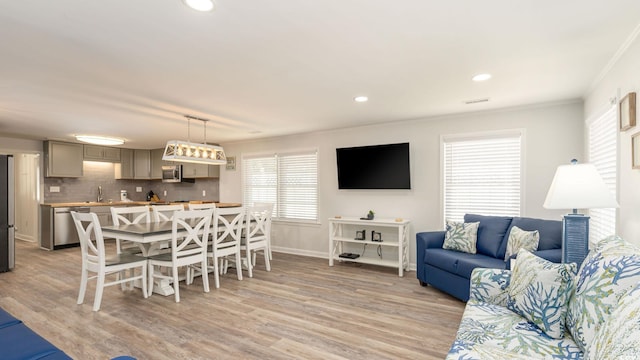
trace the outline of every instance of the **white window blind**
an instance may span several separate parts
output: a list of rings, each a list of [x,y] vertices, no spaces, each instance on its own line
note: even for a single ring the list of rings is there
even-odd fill
[[[452,137],[443,139],[444,151],[443,167],[444,177],[444,220],[462,221],[465,213],[472,213],[486,215],[519,216],[521,207],[521,132],[495,136],[470,139],[465,139]]]
[[[617,169],[617,115],[616,106],[612,108],[600,116],[596,118],[588,124],[588,152],[589,162],[593,164],[597,169],[613,195],[616,197]],[[606,209],[590,209],[589,213],[590,217],[589,232],[590,242],[594,243],[610,235],[615,234],[617,213],[615,208],[608,208]]]
[[[274,219],[281,220],[301,220],[318,221],[318,177],[317,150],[302,152],[250,156],[243,158],[244,186],[244,203],[248,205],[265,202],[274,204]]]

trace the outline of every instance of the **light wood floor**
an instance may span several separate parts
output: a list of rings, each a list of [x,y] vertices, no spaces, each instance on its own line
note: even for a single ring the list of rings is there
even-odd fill
[[[329,268],[328,260],[275,253],[271,272],[266,272],[260,260],[252,278],[237,281],[234,270],[221,277],[221,289],[215,289],[210,275],[211,293],[203,293],[201,279],[188,286],[181,283],[181,303],[175,304],[173,296],[165,297],[156,294],[145,300],[140,290],[122,291],[116,286],[106,288],[100,312],[91,311],[96,283],[90,283],[84,305],[76,305],[80,264],[79,247],[50,252],[41,250],[34,244],[17,241],[16,267],[12,272],[0,273],[0,306],[20,319],[28,326],[76,359],[106,359],[125,354],[145,359],[443,359],[453,341],[464,307],[463,303],[430,287],[421,287],[413,272],[409,272],[402,278],[398,277],[396,269],[344,263]]]

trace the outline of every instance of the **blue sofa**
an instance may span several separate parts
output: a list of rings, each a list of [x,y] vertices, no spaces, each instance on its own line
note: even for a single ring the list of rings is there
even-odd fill
[[[523,230],[529,231],[538,230],[540,237],[538,249],[534,254],[538,256],[557,263],[561,262],[562,226],[562,221],[519,217],[488,216],[473,214],[466,214],[463,222],[480,222],[477,234],[477,254],[472,254],[443,249],[445,231],[420,232],[416,234],[417,264],[417,277],[423,286],[429,284],[463,301],[468,301],[471,273],[476,268],[510,269],[510,261],[504,260],[509,234],[512,227],[517,226]]]
[[[60,359],[73,359],[57,348],[46,340],[30,329],[19,320],[0,308],[0,358],[7,360],[14,359],[18,360],[27,359],[59,360]]]
[[[29,328],[20,320],[16,318],[1,308],[0,309],[0,359],[5,360],[62,360],[73,359]],[[134,360],[136,359],[128,356],[119,356],[111,360]]]

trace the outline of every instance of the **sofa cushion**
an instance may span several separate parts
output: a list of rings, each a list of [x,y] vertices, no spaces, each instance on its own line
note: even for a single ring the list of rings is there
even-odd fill
[[[500,259],[496,259],[485,255],[464,253],[442,249],[431,248],[425,250],[425,263],[443,270],[469,279],[472,271],[477,267],[504,269],[505,262]]]
[[[518,217],[514,217],[510,227],[516,226],[525,231],[532,231],[537,230],[539,233],[539,239],[538,250],[561,249],[562,247],[562,221],[556,220],[547,220],[534,218]]]
[[[463,217],[465,222],[480,222],[477,235],[477,253],[489,256],[496,258],[503,259],[506,246],[506,242],[502,248],[504,238],[511,223],[512,217],[487,216],[474,214],[467,214]]]
[[[466,253],[475,254],[476,250],[477,233],[479,222],[467,223],[463,223],[446,220],[446,224],[445,238],[444,240],[443,249],[453,250]]]
[[[556,264],[536,256],[522,248],[518,253],[508,290],[507,307],[532,322],[551,338],[560,339],[564,337],[565,329],[565,316],[567,309],[567,303],[571,293],[577,264]]]
[[[570,337],[566,336],[562,339],[553,339],[543,334],[536,326],[517,314],[502,306],[477,301],[471,298],[465,308],[456,338],[447,356],[446,360],[504,359],[519,359],[523,358],[534,359],[582,359],[582,353]]]
[[[531,231],[527,231],[523,230],[516,226],[512,226],[509,232],[507,246],[505,254],[505,261],[509,260],[510,257],[515,254],[521,249],[525,249],[531,252],[536,251],[538,246],[539,240],[539,234],[538,230]]]
[[[569,302],[569,310],[567,314],[567,325],[576,343],[585,351],[618,303],[620,298],[640,281],[640,249],[626,242],[618,237],[612,236],[601,241],[590,251],[580,268],[576,281],[575,291]]]
[[[602,325],[595,335],[593,341],[588,347],[585,359],[613,360],[624,359],[640,359],[640,343],[638,340],[640,337],[640,321],[638,321],[638,314],[640,314],[640,283],[623,296],[621,300],[606,322]],[[630,321],[630,319],[635,319],[635,321]]]

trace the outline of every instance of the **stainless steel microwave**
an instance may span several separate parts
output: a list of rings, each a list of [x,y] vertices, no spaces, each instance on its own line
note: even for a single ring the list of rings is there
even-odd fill
[[[162,167],[162,182],[175,183],[182,182],[182,165],[167,165]]]

